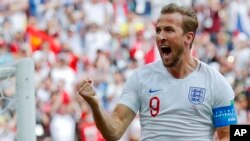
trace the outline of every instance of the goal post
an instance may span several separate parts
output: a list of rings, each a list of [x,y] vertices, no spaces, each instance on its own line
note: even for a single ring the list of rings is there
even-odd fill
[[[35,97],[34,76],[34,64],[32,60],[27,58],[24,59],[17,63],[16,75],[17,105],[17,141],[34,141],[36,140],[35,131],[35,103]]]
[[[35,118],[35,94],[34,69],[34,65],[33,61],[29,58],[24,58],[17,61],[13,64],[6,66],[0,66],[0,80],[4,79],[8,79],[8,77],[13,77],[14,75],[16,79],[15,86],[15,95],[14,93],[15,100],[14,105],[17,117],[17,128],[16,137],[17,141],[36,141],[35,128],[36,123]],[[12,101],[14,101],[13,98]],[[6,109],[8,108],[7,106]]]

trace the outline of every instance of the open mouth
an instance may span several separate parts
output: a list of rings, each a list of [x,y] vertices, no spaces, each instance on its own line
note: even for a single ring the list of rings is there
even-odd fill
[[[170,54],[172,50],[171,49],[170,47],[162,47],[161,50],[163,54]]]

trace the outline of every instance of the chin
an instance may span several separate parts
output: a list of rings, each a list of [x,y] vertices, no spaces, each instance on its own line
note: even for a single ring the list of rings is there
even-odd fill
[[[171,62],[168,63],[163,61],[163,65],[168,68],[171,68],[177,65],[175,64],[177,63]]]
[[[162,59],[163,65],[168,68],[172,68],[177,66],[179,64],[180,60],[179,58],[173,58],[169,61],[166,61]]]

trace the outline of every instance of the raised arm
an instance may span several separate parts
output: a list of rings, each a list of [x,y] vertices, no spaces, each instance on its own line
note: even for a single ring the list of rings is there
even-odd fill
[[[96,94],[92,86],[92,81],[88,80],[86,80],[81,83],[78,89],[78,91],[81,97],[83,97],[89,105],[92,111],[95,122],[97,127],[100,131],[105,139],[109,141],[116,141],[120,139],[131,122],[134,118],[136,114],[130,109],[126,106],[121,104],[118,104],[112,114],[110,115],[103,111],[100,105],[96,96]]]

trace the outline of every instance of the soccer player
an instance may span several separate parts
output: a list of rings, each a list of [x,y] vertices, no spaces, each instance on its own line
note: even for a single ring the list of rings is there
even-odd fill
[[[135,71],[127,81],[125,85],[119,102],[111,115],[106,114],[101,108],[96,97],[96,93],[92,87],[90,79],[82,82],[78,90],[79,94],[87,101],[93,113],[94,119],[98,128],[104,137],[109,141],[118,140],[123,134],[139,110],[142,133],[141,131],[141,141],[185,141],[212,141],[216,130],[219,140],[229,140],[229,125],[237,123],[236,112],[234,108],[234,93],[230,85],[227,81],[221,74],[210,67],[206,64],[193,57],[190,53],[196,30],[198,26],[197,18],[194,11],[190,8],[182,7],[175,4],[170,4],[163,7],[160,15],[156,23],[155,32],[156,30],[156,42],[162,60],[144,66]]]

